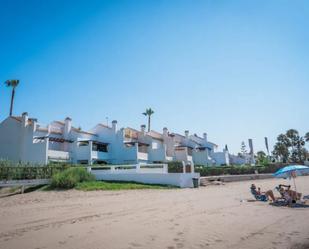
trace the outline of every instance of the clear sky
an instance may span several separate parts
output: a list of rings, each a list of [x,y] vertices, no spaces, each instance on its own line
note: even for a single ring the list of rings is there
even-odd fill
[[[309,130],[309,1],[260,0],[254,1],[226,1],[138,0],[118,1],[88,0],[82,1],[74,0],[0,0],[0,81],[16,78],[22,82],[16,91],[14,114],[18,115],[25,111],[43,123],[71,117],[75,125],[87,130],[99,122],[117,119],[120,126],[138,127],[146,122],[146,118],[140,114],[149,106],[155,110],[153,117],[153,129],[161,131],[164,126],[175,132],[182,133],[187,129],[192,133],[208,133],[209,139],[222,147],[227,143],[231,152],[239,152],[241,142],[253,137],[255,150],[264,149],[264,137],[268,136],[272,146],[276,135],[290,128],[298,129],[302,134]],[[9,112],[10,90],[2,84],[0,88],[0,118],[4,119]]]

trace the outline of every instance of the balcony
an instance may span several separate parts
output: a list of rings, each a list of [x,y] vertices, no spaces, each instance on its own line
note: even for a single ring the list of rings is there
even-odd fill
[[[108,152],[94,151],[92,151],[92,156],[91,154],[92,159],[99,160],[107,160],[109,157]]]
[[[52,160],[61,161],[66,161],[70,160],[70,152],[64,151],[52,150],[48,150],[48,159]]]
[[[148,159],[148,153],[140,152],[138,152],[138,159],[141,160],[147,161]]]

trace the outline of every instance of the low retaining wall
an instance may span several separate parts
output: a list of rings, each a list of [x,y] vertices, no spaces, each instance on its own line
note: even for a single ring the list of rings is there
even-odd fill
[[[155,184],[170,185],[177,186],[181,188],[189,188],[193,187],[193,182],[192,178],[199,178],[201,174],[197,173],[117,173],[112,174],[110,173],[106,173],[99,170],[94,170],[90,172],[96,176],[96,180],[117,181],[123,181],[130,182],[130,181],[148,184]]]
[[[26,186],[43,185],[48,184],[50,183],[50,179],[34,179],[32,180],[16,180],[0,181],[0,187],[7,187],[22,186]]]
[[[201,177],[200,180],[203,181],[203,180],[210,181],[216,181],[214,180],[225,182],[244,181],[249,180],[266,179],[273,178],[273,175],[271,174],[248,174],[246,175],[229,175],[213,176]]]

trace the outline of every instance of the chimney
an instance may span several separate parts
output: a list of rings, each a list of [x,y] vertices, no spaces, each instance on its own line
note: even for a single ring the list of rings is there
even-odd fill
[[[141,131],[144,136],[145,133],[146,125],[141,125]]]
[[[203,133],[203,137],[206,142],[207,142],[207,133]]]
[[[33,125],[33,132],[35,132],[37,127],[37,119],[35,118],[32,118],[28,120],[31,120],[31,122]]]
[[[65,119],[64,132],[64,134],[67,135],[70,133],[72,125],[72,119],[68,117]]]
[[[168,130],[165,126],[163,129],[163,136],[168,136]]]
[[[22,123],[23,127],[26,127],[28,124],[28,113],[27,112],[23,112],[22,115]]]
[[[185,130],[185,137],[188,138],[189,136],[189,130]]]
[[[228,145],[226,143],[225,147],[225,151],[228,151]]]
[[[116,133],[117,129],[117,120],[113,120],[112,123],[112,128],[115,133]]]

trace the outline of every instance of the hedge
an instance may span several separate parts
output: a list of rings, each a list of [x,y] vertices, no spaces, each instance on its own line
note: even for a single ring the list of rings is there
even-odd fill
[[[0,163],[0,180],[19,180],[42,179],[48,179],[52,177],[53,175],[66,169],[70,167],[72,166],[68,164],[50,164],[46,166],[42,165],[41,165],[18,163],[17,164],[9,161],[5,161],[1,160]]]
[[[282,165],[274,164],[270,164],[266,166],[247,166],[249,165],[241,166],[211,166],[212,167],[206,166],[195,166],[195,172],[199,172],[201,176],[205,176],[226,175],[238,175],[251,174],[255,174],[256,172],[261,173],[274,173],[278,170],[284,166]]]

